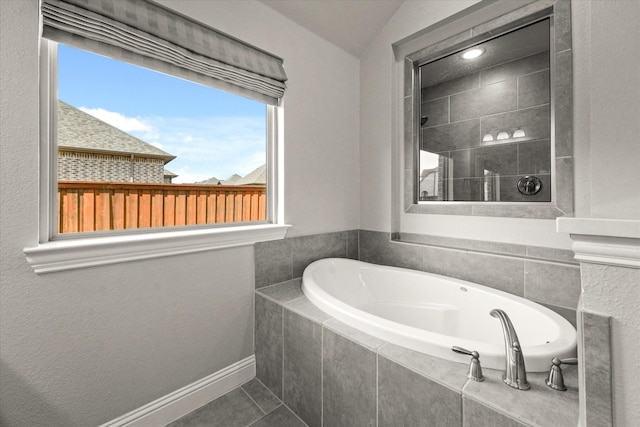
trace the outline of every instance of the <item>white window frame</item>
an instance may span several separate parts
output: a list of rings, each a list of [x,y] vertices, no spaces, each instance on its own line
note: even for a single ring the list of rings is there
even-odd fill
[[[256,242],[283,239],[289,226],[284,223],[283,176],[283,140],[282,135],[283,107],[267,105],[267,223],[234,224],[191,227],[187,226],[146,229],[135,229],[116,232],[100,232],[61,234],[56,233],[57,177],[57,143],[56,139],[57,115],[57,43],[41,38],[40,51],[40,159],[39,182],[40,191],[39,222],[39,242],[37,246],[23,249],[28,261],[37,274],[48,273],[104,265],[233,247],[251,245]]]

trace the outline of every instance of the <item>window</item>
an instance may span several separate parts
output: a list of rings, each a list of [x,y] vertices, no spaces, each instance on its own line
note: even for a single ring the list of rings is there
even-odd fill
[[[283,238],[288,226],[283,224],[282,202],[277,196],[283,191],[277,164],[281,156],[278,127],[282,122],[281,100],[284,94],[286,77],[281,59],[152,2],[137,0],[90,2],[80,0],[42,0],[41,5],[43,27],[41,49],[41,186],[40,245],[24,249],[28,260],[37,274],[236,246]],[[199,139],[216,137],[226,138],[214,157],[225,159],[218,163],[195,148]],[[174,115],[133,108],[152,98],[152,107],[191,113]],[[154,82],[151,92],[132,94],[131,83],[140,90],[147,81]],[[120,87],[106,89],[108,77],[120,76]],[[206,192],[217,186],[229,189],[225,194],[212,197]],[[227,114],[238,109],[252,112],[242,118]],[[110,102],[90,104],[82,100],[102,97]],[[77,64],[93,64],[93,69],[81,71]],[[239,163],[230,161],[238,151],[243,154]],[[94,79],[81,79],[76,73],[96,75]],[[198,170],[203,159],[208,168]],[[98,77],[97,69],[108,72]],[[93,194],[80,203],[87,192]],[[96,189],[79,188],[90,184]],[[70,212],[59,212],[70,206]]]
[[[57,234],[197,225],[267,221],[266,105],[260,102],[81,50],[58,44],[57,148],[57,205],[55,209]]]
[[[403,232],[412,232],[414,225],[422,222],[418,215],[442,215],[552,219],[573,213],[572,99],[571,24],[569,2],[564,0],[531,1],[525,8],[518,2],[497,2],[478,5],[463,11],[441,26],[437,23],[393,44],[398,76],[402,79],[397,103],[402,109],[397,116],[403,137],[396,140],[398,149],[404,150],[405,155],[396,157],[393,165],[397,192],[400,196],[394,215]],[[535,41],[545,43],[525,56],[510,56]],[[516,49],[493,50],[513,37],[522,37]],[[491,67],[481,67],[482,62],[502,58],[498,63],[486,63]],[[475,59],[466,57],[473,47],[477,47]],[[525,71],[535,60],[538,64],[529,71]],[[455,66],[442,66],[454,61],[459,63]],[[474,71],[466,76],[462,71]],[[525,121],[525,115],[534,118]]]

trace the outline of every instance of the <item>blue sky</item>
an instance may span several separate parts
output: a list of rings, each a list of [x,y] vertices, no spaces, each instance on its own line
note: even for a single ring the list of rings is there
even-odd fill
[[[58,98],[177,157],[165,167],[180,176],[173,182],[195,182],[214,177],[225,179],[234,173],[245,175],[266,162],[266,106],[258,102],[211,88],[79,50],[63,45],[58,46]]]

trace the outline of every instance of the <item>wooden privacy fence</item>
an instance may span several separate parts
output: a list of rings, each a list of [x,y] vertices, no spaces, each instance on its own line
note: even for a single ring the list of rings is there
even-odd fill
[[[58,181],[58,232],[62,233],[189,225],[237,222],[258,221],[266,219],[266,186],[237,186],[182,184],[112,183],[81,181]]]

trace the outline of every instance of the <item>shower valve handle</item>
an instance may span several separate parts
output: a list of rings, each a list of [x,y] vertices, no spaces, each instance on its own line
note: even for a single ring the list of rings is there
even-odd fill
[[[467,375],[468,378],[474,381],[480,382],[484,382],[484,377],[482,373],[482,370],[479,359],[480,356],[478,352],[474,350],[472,351],[456,346],[452,346],[451,350],[457,353],[472,356],[469,368]]]

